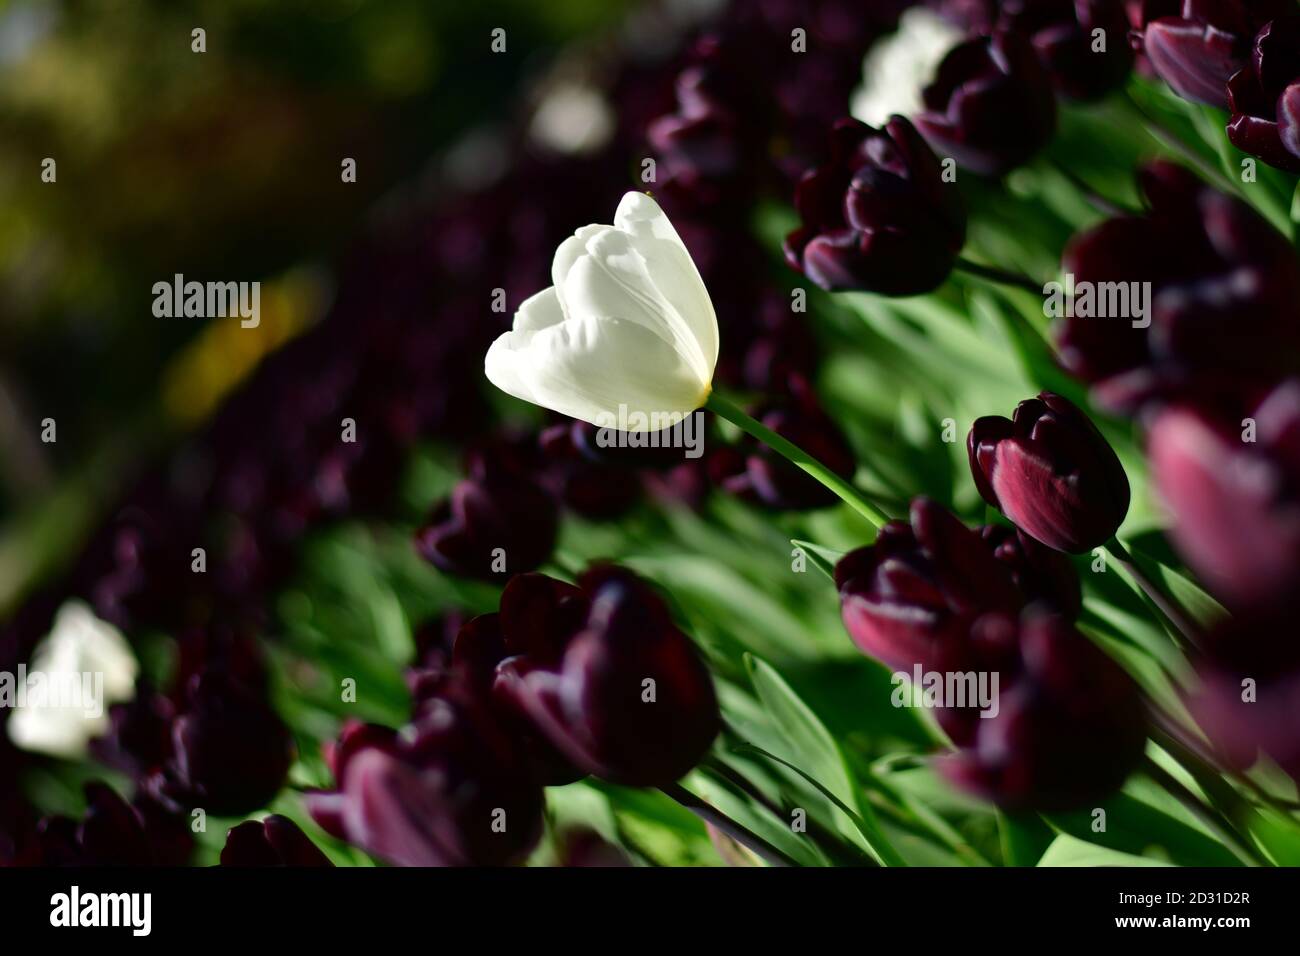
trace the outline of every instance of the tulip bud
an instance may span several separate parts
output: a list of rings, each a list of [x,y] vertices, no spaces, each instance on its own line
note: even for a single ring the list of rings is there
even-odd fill
[[[987,525],[979,530],[981,538],[997,559],[1010,571],[1013,580],[1029,603],[1042,602],[1070,620],[1078,616],[1082,606],[1082,597],[1079,577],[1071,561],[1061,552],[1045,546],[1018,529],[999,525]]]
[[[919,497],[911,503],[910,524],[894,520],[882,527],[874,544],[848,553],[836,564],[835,573],[845,628],[859,649],[894,669],[909,670],[916,664],[932,670],[950,644],[962,640],[976,616],[988,610],[1017,611],[1024,603],[1006,568],[990,553],[978,536],[936,502]]]
[[[514,744],[487,711],[466,694],[450,691],[403,734],[375,725],[349,725],[329,755],[338,790],[306,795],[307,810],[325,831],[393,864],[403,866],[493,866],[518,862],[532,850],[541,834],[544,798],[541,789],[521,767]]]
[[[1056,129],[1056,108],[1049,79],[1028,41],[1015,34],[1001,31],[992,36],[972,39],[953,48],[941,62],[935,81],[922,93],[926,109],[914,119],[919,130],[939,154],[953,156],[962,167],[984,176],[997,177],[1026,162],[1048,142]]]
[[[505,731],[512,737],[533,778],[545,786],[561,786],[583,778],[587,771],[574,766],[519,710],[512,701],[494,690],[498,666],[509,657],[530,654],[534,660],[557,662],[567,641],[580,627],[588,604],[578,589],[542,574],[515,575],[502,593],[500,613],[481,615],[467,622],[456,636],[451,677],[469,690],[482,705],[491,709]]]
[[[1300,579],[1300,380],[1292,379],[1274,389],[1251,414],[1254,441],[1244,442],[1240,422],[1224,422],[1187,406],[1174,406],[1158,414],[1148,429],[1148,453],[1154,486],[1174,519],[1170,534],[1183,557],[1217,594],[1237,606],[1277,605],[1291,598]]]
[[[1145,214],[1115,217],[1074,237],[1065,251],[1061,270],[1081,289],[1130,289],[1129,306],[1118,314],[1072,314],[1058,321],[1056,333],[1062,364],[1074,375],[1094,385],[1093,400],[1107,407],[1130,412],[1153,399],[1192,397],[1202,401],[1238,401],[1258,388],[1259,380],[1275,379],[1300,363],[1300,260],[1290,242],[1244,202],[1209,188],[1187,170],[1161,160],[1139,171],[1139,182],[1150,208]],[[1137,315],[1131,303],[1145,283],[1145,312]]]
[[[557,249],[552,270],[555,285],[523,302],[515,316],[514,329],[495,340],[485,359],[485,375],[499,388],[519,398],[599,426],[628,419],[631,431],[654,431],[667,426],[663,416],[683,416],[702,406],[709,394],[718,353],[718,326],[712,303],[688,251],[660,207],[644,193],[626,193],[615,214],[615,225],[586,225]]]
[[[525,464],[507,446],[493,446],[470,455],[469,477],[456,485],[449,498],[434,509],[427,524],[415,534],[416,552],[446,573],[492,580],[518,572],[534,569],[549,557],[554,546],[558,522],[555,503],[551,496],[534,482]]]
[[[965,748],[943,762],[942,769],[951,780],[1011,810],[1066,810],[1093,805],[1117,790],[1142,758],[1146,734],[1144,710],[1137,687],[1123,670],[1060,617],[1030,612],[1019,620],[981,621],[977,628],[1013,634],[1020,662],[1009,680],[1000,681],[996,715],[966,721],[971,735]]]
[[[1228,137],[1234,145],[1276,167],[1294,173],[1300,172],[1300,15],[1293,14],[1266,23],[1255,37],[1251,54],[1245,66],[1229,79],[1227,87],[1228,102],[1231,118],[1227,128]]]
[[[293,821],[281,815],[273,814],[260,821],[248,820],[228,830],[226,843],[220,855],[220,865],[225,867],[254,866],[332,867],[332,863],[311,841]]]
[[[641,488],[635,476],[611,464],[592,460],[584,456],[575,434],[579,428],[595,431],[595,427],[583,422],[550,426],[538,436],[542,453],[545,457],[545,470],[539,475],[540,479],[567,508],[584,517],[594,520],[610,520],[622,516],[637,504],[641,496]],[[597,447],[594,434],[590,436],[591,447]]]
[[[295,755],[292,735],[263,695],[237,682],[218,669],[191,678],[185,692],[185,699],[172,726],[172,756],[162,793],[184,806],[200,807],[215,815],[240,815],[266,806],[281,788]]]
[[[1167,11],[1159,7],[1143,12],[1137,34],[1144,52],[1155,72],[1183,98],[1221,108],[1228,106],[1227,84],[1234,74],[1246,66],[1251,40],[1267,21],[1294,11],[1294,4],[1286,0],[1220,0],[1210,3],[1187,0],[1182,5],[1181,15],[1165,15]]]
[[[1045,392],[1018,405],[1012,421],[995,415],[976,420],[968,436],[968,454],[975,483],[982,497],[1031,537],[1056,550],[1082,554],[1110,540],[1127,514],[1130,496],[1128,480],[1113,449],[1086,415],[1069,401],[1053,393]]]
[[[66,817],[46,817],[37,826],[37,846],[40,865],[48,866],[110,866],[183,865],[192,850],[192,839],[183,822],[162,812],[145,798],[134,805],[127,803],[107,784],[92,782],[85,785],[86,811],[82,820],[76,821]]]
[[[526,635],[524,649],[498,666],[495,689],[499,698],[517,708],[573,765],[607,780],[633,786],[663,786],[680,778],[700,760],[718,732],[720,719],[711,677],[690,639],[675,627],[663,602],[633,575],[618,568],[595,568],[580,581],[584,600],[548,607],[540,614],[533,612],[533,628],[527,631],[513,622],[524,610],[509,610],[503,594],[502,627],[512,651],[518,646],[515,635]],[[583,607],[582,621],[556,657],[555,637],[569,627],[570,617]]]
[[[1204,655],[1198,667],[1199,684],[1188,694],[1187,707],[1226,765],[1241,772],[1251,767],[1262,752],[1295,780],[1300,781],[1300,654],[1293,636],[1296,609],[1292,592],[1290,602],[1264,611],[1239,613],[1220,622],[1202,641]]]
[[[988,34],[1000,29],[1016,33],[1030,42],[1057,90],[1063,95],[1076,100],[1095,100],[1124,83],[1134,60],[1127,38],[1129,21],[1123,0],[950,0],[938,4],[943,13],[973,34]],[[1104,49],[1095,49],[1098,37],[1104,41]]]
[[[906,119],[894,117],[879,131],[851,119],[840,119],[833,127],[829,162],[806,172],[797,189],[795,203],[803,224],[786,238],[784,249],[788,262],[826,290],[861,289],[889,295],[910,295],[931,291],[946,279],[965,240],[966,218],[954,186],[943,181],[939,160]]]

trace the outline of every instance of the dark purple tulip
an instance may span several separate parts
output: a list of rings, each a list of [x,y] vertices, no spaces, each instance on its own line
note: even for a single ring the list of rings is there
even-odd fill
[[[1012,634],[1020,661],[1010,680],[1000,680],[997,716],[968,720],[971,735],[968,744],[942,764],[952,781],[1012,810],[1066,810],[1092,806],[1118,789],[1142,758],[1146,734],[1145,712],[1138,689],[1129,676],[1061,617],[1027,612],[1020,621],[1010,618],[978,621],[972,633],[988,630],[1000,632],[1001,644]]]
[[[306,808],[325,831],[397,866],[496,866],[519,862],[534,848],[542,831],[543,792],[520,765],[515,745],[483,707],[467,695],[450,692],[402,734],[383,727],[355,724],[346,727],[329,755],[338,789],[306,795]]]
[[[1294,11],[1294,4],[1286,0],[1184,0],[1179,16],[1171,3],[1148,3],[1141,15],[1141,29],[1138,33],[1143,51],[1155,72],[1183,98],[1221,108],[1228,106],[1227,84],[1230,78],[1246,65],[1252,39],[1267,20]]]
[[[593,454],[583,454],[589,448],[598,452],[639,451],[643,449],[604,449],[597,445],[597,428],[584,422],[552,425],[542,432],[538,440],[543,458],[543,470],[539,474],[539,481],[553,492],[565,506],[581,516],[594,520],[612,520],[625,514],[641,500],[641,488],[636,476],[610,462],[609,457],[602,461]],[[644,449],[672,454],[673,449]]]
[[[147,776],[165,763],[171,752],[171,726],[175,710],[171,701],[140,681],[135,696],[131,701],[112,705],[108,711],[110,726],[106,735],[90,742],[90,752],[100,762],[138,777]]]
[[[676,628],[662,600],[629,572],[602,566],[588,571],[579,582],[587,603],[580,627],[568,640],[557,660],[554,656],[554,622],[583,606],[576,602],[566,607],[545,607],[526,651],[504,661],[496,671],[497,696],[515,706],[576,767],[613,782],[634,786],[663,786],[676,780],[692,768],[707,751],[719,729],[720,717],[712,680],[692,641]],[[507,638],[520,631],[509,619],[503,598],[502,625]]]
[[[1291,172],[1300,172],[1300,15],[1293,14],[1266,23],[1256,36],[1247,64],[1229,79],[1227,90],[1231,118],[1227,128],[1228,137],[1234,145],[1276,167]]]
[[[916,498],[911,505],[910,524],[895,519],[884,526],[873,544],[848,553],[836,564],[835,573],[845,628],[859,649],[895,670],[910,670],[916,663],[929,670],[939,661],[948,646],[963,639],[975,617],[988,610],[1016,611],[1025,603],[1005,566],[997,560],[976,534],[943,507],[927,498]]]
[[[459,631],[468,619],[465,613],[458,609],[451,609],[422,623],[412,634],[416,649],[415,659],[404,675],[416,707],[422,699],[434,696],[451,674],[454,642]]]
[[[469,477],[456,485],[449,498],[434,509],[427,525],[418,531],[414,540],[417,551],[439,569],[450,574],[496,580],[518,572],[533,570],[549,557],[554,547],[558,521],[555,502],[550,495],[533,481],[525,468],[515,462],[511,450],[495,448],[470,456]]]
[[[1170,533],[1184,558],[1215,592],[1234,605],[1275,604],[1294,595],[1300,580],[1300,380],[1292,379],[1275,388],[1249,416],[1254,421],[1254,443],[1245,441],[1248,427],[1238,420],[1223,421],[1189,407],[1170,407],[1156,416],[1148,430],[1148,453],[1154,486],[1174,518]]]
[[[1160,160],[1139,171],[1139,182],[1150,209],[1143,214],[1115,217],[1075,236],[1064,253],[1061,271],[1096,289],[1104,283],[1152,283],[1148,328],[1135,328],[1129,317],[1067,317],[1059,320],[1055,331],[1062,363],[1072,374],[1094,385],[1093,400],[1106,407],[1130,412],[1152,399],[1185,396],[1214,401],[1238,401],[1300,366],[1300,259],[1288,240],[1244,202],[1211,189],[1184,168]]]
[[[1000,525],[987,525],[979,530],[981,538],[997,559],[1010,571],[1014,582],[1029,603],[1042,602],[1070,620],[1078,616],[1082,606],[1081,587],[1078,574],[1069,558],[1059,551],[1045,546],[1018,529]]]
[[[708,457],[710,479],[723,491],[749,502],[777,510],[806,510],[829,507],[841,500],[817,480],[763,444],[745,435],[737,446],[722,448]],[[856,469],[855,456],[841,430],[821,409],[807,386],[796,386],[797,395],[789,399],[770,401],[750,413],[763,424],[799,447],[843,478],[851,479]]]
[[[37,829],[40,864],[50,866],[120,866],[181,865],[187,860],[192,846],[192,838],[183,820],[167,814],[146,798],[134,805],[127,803],[107,784],[92,782],[85,785],[87,808],[84,816],[79,822],[63,816],[42,819]]]
[[[923,91],[925,110],[915,118],[917,127],[937,152],[954,158],[963,167],[983,176],[999,176],[1026,162],[1050,140],[1056,127],[1056,107],[1049,78],[1028,41],[1016,34],[1000,31],[989,37],[974,38],[952,48],[940,65],[934,82]]]
[[[1128,42],[1129,21],[1123,0],[949,0],[938,4],[941,11],[972,34],[989,34],[1000,28],[1023,36],[1031,43],[1057,91],[1070,98],[1085,101],[1099,98],[1124,83],[1133,62],[1133,53]],[[1104,30],[1105,51],[1093,52],[1093,30]]]
[[[1060,551],[1083,553],[1110,540],[1126,516],[1130,498],[1129,483],[1116,454],[1089,418],[1073,404],[1055,393],[1043,392],[1035,399],[1024,400],[1017,407],[1011,420],[997,416],[977,418],[968,436],[968,454],[973,477],[982,497],[1032,538]]]
[[[558,662],[569,639],[581,628],[589,604],[578,588],[540,574],[531,573],[514,576],[503,591],[500,612],[478,616],[465,623],[456,636],[451,666],[445,680],[454,682],[492,711],[529,766],[534,779],[545,786],[562,786],[586,776],[540,732],[516,705],[495,690],[498,666],[508,658],[527,654],[532,661]],[[417,713],[425,708],[428,694],[417,703]]]
[[[332,863],[293,821],[281,815],[273,814],[260,821],[254,820],[246,821],[228,830],[226,843],[220,855],[220,865],[227,867],[263,866],[332,867]]]
[[[851,119],[841,119],[833,125],[829,161],[805,173],[796,190],[795,203],[803,224],[785,240],[785,255],[790,264],[826,290],[859,289],[890,295],[911,295],[931,291],[945,280],[965,240],[966,217],[954,185],[943,182],[940,162],[908,120],[894,116],[881,131]]]
[[[746,347],[741,365],[740,380],[744,388],[766,394],[794,394],[799,387],[813,379],[819,358],[816,344],[803,315],[792,311],[790,297],[768,290],[760,295],[758,307],[754,312],[757,319],[754,337]]]
[[[240,815],[266,806],[283,785],[294,756],[294,743],[288,729],[261,692],[250,689],[217,669],[191,678],[185,693],[185,701],[172,725],[172,755],[162,792],[183,806],[200,807],[216,815]]]
[[[1291,604],[1260,613],[1240,613],[1221,622],[1203,641],[1205,656],[1198,668],[1199,686],[1188,695],[1188,708],[1225,763],[1237,770],[1249,769],[1263,752],[1296,781],[1300,781],[1300,647],[1294,639],[1295,604],[1293,591]]]
[[[128,628],[141,626],[168,629],[182,626],[192,618],[191,609],[198,585],[191,571],[191,541],[186,538],[196,534],[196,528],[187,521],[174,521],[151,513],[141,506],[132,505],[125,507],[104,535],[108,550],[107,571],[92,584],[92,598],[98,614],[121,627]]]

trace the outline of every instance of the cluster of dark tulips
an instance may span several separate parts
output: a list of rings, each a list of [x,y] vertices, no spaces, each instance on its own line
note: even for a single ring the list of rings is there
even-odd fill
[[[623,65],[609,82],[618,124],[609,145],[587,158],[522,156],[502,181],[433,209],[419,207],[360,243],[340,267],[340,295],[326,320],[271,359],[197,438],[137,484],[65,578],[28,602],[0,636],[0,665],[24,661],[64,598],[81,595],[126,632],[169,634],[180,661],[169,688],[140,687],[93,753],[136,783],[131,800],[92,783],[84,818],[38,817],[13,782],[30,758],[0,739],[0,861],[23,863],[183,863],[192,852],[191,813],[243,816],[265,807],[284,786],[295,752],[291,733],[273,707],[256,638],[308,532],[337,517],[386,513],[409,448],[430,438],[465,448],[464,477],[415,534],[415,549],[442,572],[503,584],[497,613],[426,622],[409,678],[414,710],[402,729],[349,723],[328,751],[335,787],[303,798],[322,829],[393,864],[501,864],[523,859],[542,833],[543,788],[591,776],[623,785],[667,788],[700,761],[721,726],[710,672],[657,593],[622,568],[595,565],[572,584],[534,572],[552,556],[563,512],[614,521],[649,497],[698,506],[711,489],[777,511],[824,508],[837,496],[759,442],[715,435],[698,463],[670,449],[601,448],[592,426],[558,417],[533,433],[498,428],[482,393],[475,363],[497,330],[481,320],[498,287],[515,303],[544,284],[553,250],[577,223],[602,219],[648,145],[658,165],[652,190],[687,244],[714,301],[725,346],[716,380],[759,397],[752,414],[847,480],[857,467],[848,441],[816,397],[817,349],[781,285],[764,280],[769,254],[753,233],[753,213],[764,196],[792,197],[802,223],[784,242],[787,262],[821,288],[906,296],[936,290],[961,263],[968,218],[942,162],[995,178],[1031,160],[1055,133],[1059,100],[1096,100],[1120,88],[1134,69],[1160,77],[1182,97],[1229,110],[1226,133],[1237,147],[1284,171],[1300,168],[1300,26],[1290,3],[942,1],[932,4],[968,35],[942,61],[919,114],[872,128],[842,115],[868,45],[893,28],[907,3],[738,2],[671,63]],[[1201,628],[1170,609],[1202,680],[1189,704],[1223,767],[1248,768],[1260,750],[1300,781],[1300,654],[1286,638],[1300,586],[1300,264],[1293,244],[1247,203],[1164,161],[1138,171],[1145,208],[1115,215],[1074,238],[1061,261],[1078,282],[1151,281],[1151,326],[1104,319],[1064,318],[1055,329],[1056,356],[1103,410],[1138,422],[1179,553],[1232,614]],[[835,567],[845,627],[859,649],[894,669],[997,672],[1004,693],[997,718],[941,707],[936,717],[954,747],[942,764],[950,779],[1010,809],[1087,807],[1116,790],[1139,763],[1153,716],[1132,680],[1076,628],[1083,594],[1071,555],[1111,546],[1129,507],[1129,483],[1115,454],[1082,409],[1047,392],[973,425],[967,443],[974,486],[1008,521],[974,529],[924,497]],[[291,820],[275,815],[230,830],[223,864],[325,865],[329,861]],[[792,30],[808,30],[817,56],[789,56]],[[358,442],[338,441],[340,418],[356,419]],[[195,546],[208,548],[208,572],[191,573]],[[1259,683],[1258,703],[1241,703],[1245,678]],[[1090,44],[1098,28],[1115,40],[1098,56]]]
[[[421,632],[421,656],[409,675],[415,708],[410,723],[398,731],[374,725],[347,726],[329,755],[339,789],[307,795],[307,808],[322,828],[384,859],[403,865],[504,864],[522,859],[537,843],[542,833],[543,787],[567,784],[591,775],[626,786],[668,787],[692,768],[709,748],[721,724],[711,676],[692,641],[675,626],[664,602],[633,574],[613,566],[595,566],[574,585],[535,572],[513,576],[502,592],[499,611],[459,623],[454,617],[429,623]]]

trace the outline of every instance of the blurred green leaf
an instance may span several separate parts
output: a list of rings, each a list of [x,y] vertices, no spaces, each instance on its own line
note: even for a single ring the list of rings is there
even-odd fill
[[[1123,853],[1080,840],[1063,833],[1050,845],[1037,864],[1041,867],[1150,867],[1167,866],[1171,864],[1150,858]]]
[[[773,754],[814,785],[842,811],[865,841],[867,849],[885,866],[905,865],[881,832],[868,805],[859,799],[859,790],[834,739],[816,716],[769,664],[751,655],[745,659],[751,679],[762,703],[783,733],[789,748],[787,755]]]

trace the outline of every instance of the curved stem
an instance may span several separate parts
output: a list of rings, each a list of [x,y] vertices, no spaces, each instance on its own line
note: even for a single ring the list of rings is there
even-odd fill
[[[771,865],[785,867],[797,866],[796,862],[772,844],[736,822],[679,784],[672,784],[658,789],[663,793],[705,822],[752,851]]]
[[[848,481],[832,471],[812,456],[747,414],[736,405],[719,396],[717,392],[711,392],[704,406],[780,454],[812,476],[860,513],[877,529],[891,519],[881,509]]]
[[[1185,652],[1196,648],[1200,637],[1200,629],[1183,607],[1170,595],[1166,593],[1139,568],[1129,552],[1116,538],[1112,537],[1105,545],[1106,550],[1126,569],[1150,601],[1174,627],[1177,636],[1181,636],[1182,648]]]
[[[1002,285],[1006,285],[1026,291],[1039,296],[1043,295],[1043,285],[1026,276],[997,268],[977,263],[963,257],[958,257],[955,261],[955,268],[968,274]]]

